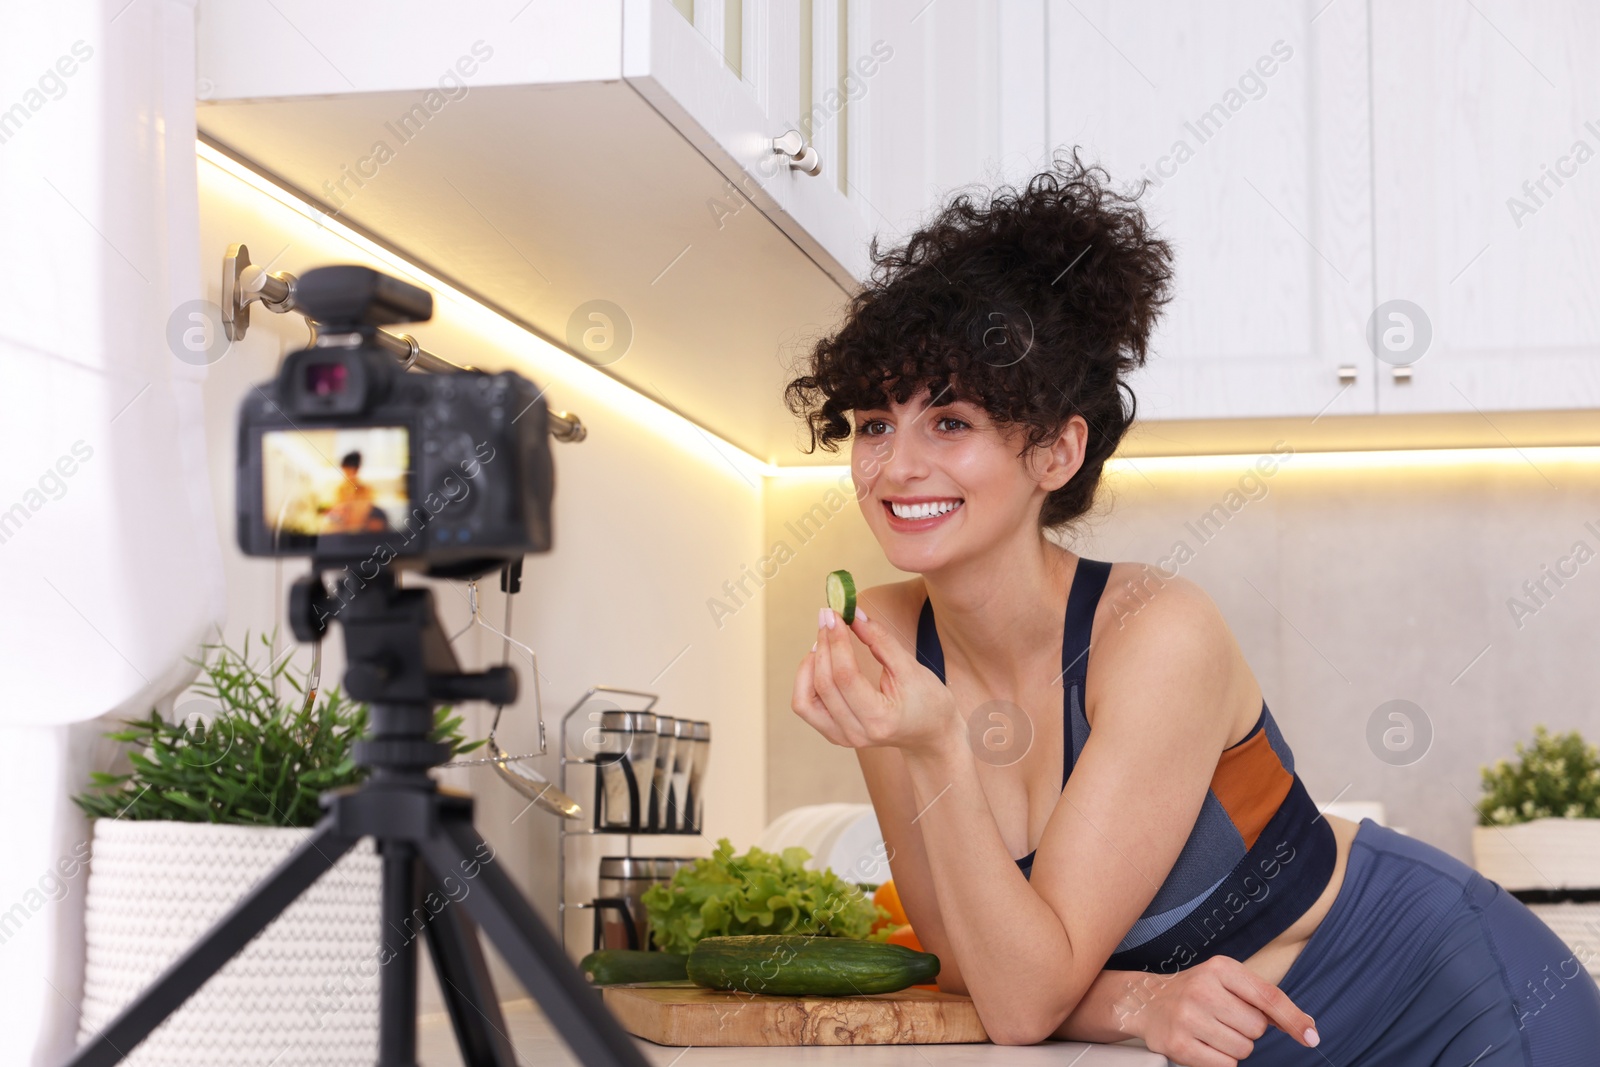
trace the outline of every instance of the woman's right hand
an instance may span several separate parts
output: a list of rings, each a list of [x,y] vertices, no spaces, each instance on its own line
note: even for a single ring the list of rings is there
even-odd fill
[[[965,721],[949,688],[881,623],[870,619],[859,606],[849,627],[827,607],[819,612],[819,636],[814,650],[803,659],[797,672],[791,709],[833,744],[851,748],[897,747],[906,752],[943,749],[966,751]],[[857,662],[851,635],[858,638],[880,665],[878,684],[874,686]]]
[[[1314,1020],[1291,1001],[1284,992],[1230,957],[1214,956],[1190,968],[1165,976],[1146,994],[1147,1001],[1126,1014],[1123,1024],[1126,1031],[1143,1039],[1148,1048],[1182,1067],[1235,1067],[1253,1051],[1254,1044],[1272,1024],[1306,1047],[1315,1046]],[[1313,1040],[1307,1041],[1306,1030],[1313,1030]]]

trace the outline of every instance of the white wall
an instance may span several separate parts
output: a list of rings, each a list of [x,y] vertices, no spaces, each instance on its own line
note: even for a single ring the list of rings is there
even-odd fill
[[[554,778],[558,716],[594,684],[658,692],[662,713],[711,721],[714,737],[709,773],[706,838],[635,838],[635,855],[705,854],[721,834],[743,847],[762,829],[765,764],[763,612],[753,609],[716,628],[704,602],[762,550],[761,478],[730,464],[701,435],[603,376],[471,304],[436,291],[435,319],[410,331],[437,354],[493,370],[515,368],[546,388],[551,409],[578,413],[590,432],[587,441],[553,445],[557,466],[555,550],[527,560],[513,631],[538,654],[552,752],[532,765]],[[245,391],[273,374],[280,356],[304,344],[307,330],[300,315],[275,316],[255,306],[249,334],[211,366],[205,389],[212,486],[226,561],[229,641],[282,623],[284,595],[304,563],[247,559],[234,547],[234,412]],[[333,263],[363,262],[397,274],[397,269],[203,159],[200,164],[201,260],[209,299],[219,297],[222,256],[230,243],[245,242],[254,261],[294,273]],[[488,769],[445,771],[448,781],[476,794],[477,824],[547,921],[555,910],[556,821],[499,782]],[[521,753],[536,745],[531,672],[519,663],[524,698],[504,715],[499,736],[506,751]],[[591,892],[597,856],[625,851],[623,838],[569,840],[568,855],[574,892]],[[468,633],[456,647],[466,669],[498,663],[500,640]],[[445,582],[435,593],[448,633],[468,619],[464,590]],[[568,927],[574,956],[587,950],[588,912],[580,912]],[[484,594],[487,617],[498,626],[505,602],[492,576]],[[324,679],[332,683],[342,674],[341,637],[328,643]],[[491,709],[473,706],[467,720],[473,736],[483,736]],[[573,787],[582,803],[588,790]]]

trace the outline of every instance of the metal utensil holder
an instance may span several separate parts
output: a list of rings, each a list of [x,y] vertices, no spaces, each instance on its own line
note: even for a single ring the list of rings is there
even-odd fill
[[[598,835],[621,836],[625,838],[624,851],[627,856],[633,856],[633,837],[638,836],[700,836],[700,831],[632,829],[610,828],[594,825],[584,829],[568,830],[564,821],[558,826],[558,858],[557,862],[558,906],[557,926],[560,943],[565,950],[566,945],[567,909],[588,910],[595,908],[596,901],[568,901],[566,877],[566,844],[569,837],[590,837]],[[559,750],[556,786],[564,793],[568,793],[567,770],[568,765],[583,765],[595,768],[596,795],[600,787],[599,766],[603,760],[568,755],[569,720],[597,694],[615,694],[645,698],[647,703],[637,711],[651,711],[659,699],[658,694],[603,685],[590,687],[561,718],[558,738]],[[598,817],[599,807],[596,803],[591,820]]]

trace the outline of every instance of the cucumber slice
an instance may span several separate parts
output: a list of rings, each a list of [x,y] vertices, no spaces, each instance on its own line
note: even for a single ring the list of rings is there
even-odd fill
[[[848,570],[838,570],[828,574],[825,581],[825,590],[827,603],[847,626],[852,624],[855,615],[856,593],[855,583]]]

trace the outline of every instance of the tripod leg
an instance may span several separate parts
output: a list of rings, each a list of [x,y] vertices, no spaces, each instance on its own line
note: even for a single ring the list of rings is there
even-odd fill
[[[516,1067],[516,1058],[478,938],[477,928],[457,902],[452,901],[424,928],[443,1000],[447,1007],[465,1067]],[[451,899],[443,893],[439,878],[424,862],[420,870],[424,892],[437,894],[440,900]],[[449,885],[465,884],[452,874]]]
[[[379,1008],[380,1017],[378,1067],[416,1067],[416,1019],[417,981],[414,933],[407,924],[413,917],[416,904],[416,853],[409,843],[389,839],[381,844],[383,871],[381,906],[385,936],[398,935],[397,946],[380,971]]]
[[[279,915],[322,874],[332,867],[359,840],[336,833],[332,817],[324,817],[303,842],[114,1018],[98,1035],[80,1048],[68,1062],[66,1067],[109,1067],[122,1059]]]
[[[481,925],[531,997],[535,999],[579,1061],[587,1065],[613,1065],[617,1067],[648,1067],[648,1063],[632,1038],[605,1007],[598,991],[587,983],[508,876],[494,860],[493,853],[466,818],[448,812],[419,844],[425,862],[440,876],[458,873],[469,885],[463,900],[470,915]]]

